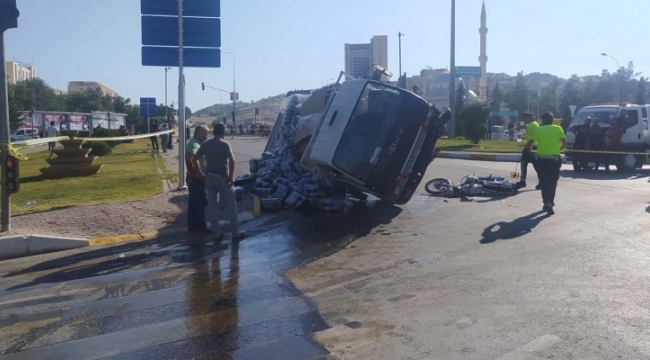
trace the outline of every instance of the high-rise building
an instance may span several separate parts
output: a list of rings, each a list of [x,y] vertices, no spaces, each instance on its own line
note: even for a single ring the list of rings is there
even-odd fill
[[[16,61],[6,61],[5,66],[5,70],[8,82],[9,83],[14,84],[20,81],[37,78],[36,69],[33,65],[30,65]]]
[[[375,64],[388,68],[388,36],[384,35],[373,36],[370,43],[360,44],[345,44],[345,72],[352,76],[362,78],[368,75],[367,71]]]

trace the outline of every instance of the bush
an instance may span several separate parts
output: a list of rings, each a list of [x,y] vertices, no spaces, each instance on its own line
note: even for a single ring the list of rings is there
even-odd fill
[[[102,141],[87,141],[82,144],[82,148],[92,148],[90,155],[100,156],[104,156],[112,154],[112,148],[108,142]]]
[[[120,135],[118,130],[102,128],[98,129],[93,129],[92,137],[96,138],[109,137],[119,137]],[[120,144],[120,142],[118,141],[109,141],[107,142],[103,142],[105,143],[112,148]]]
[[[462,124],[464,124],[464,135],[471,140],[473,144],[478,144],[480,140],[484,139],[487,132],[487,121],[491,112],[491,109],[489,105],[482,103],[475,103],[464,106],[459,113],[458,116]]]

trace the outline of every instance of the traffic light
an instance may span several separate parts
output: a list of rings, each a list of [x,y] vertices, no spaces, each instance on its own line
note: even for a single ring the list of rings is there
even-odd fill
[[[6,160],[6,171],[7,189],[9,194],[12,194],[18,192],[20,188],[19,177],[19,162],[17,158],[9,153]]]
[[[259,115],[259,108],[256,107],[255,110],[255,115]]]
[[[201,85],[202,85],[202,89],[204,92],[205,88],[205,85],[203,81]]]
[[[16,6],[16,0],[0,0],[0,32],[3,32],[9,29],[18,27],[17,19],[19,16],[19,12]]]

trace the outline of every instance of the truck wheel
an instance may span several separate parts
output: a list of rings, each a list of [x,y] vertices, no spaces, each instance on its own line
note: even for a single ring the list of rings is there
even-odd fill
[[[636,160],[635,156],[630,154],[624,154],[626,155],[622,155],[617,159],[616,164],[617,170],[621,172],[631,172],[635,170]]]
[[[636,161],[635,166],[637,168],[642,168],[645,163],[647,159],[647,157],[642,155],[636,155],[635,157]]]
[[[578,161],[574,160],[572,161],[573,169],[574,171],[579,172],[582,170]]]

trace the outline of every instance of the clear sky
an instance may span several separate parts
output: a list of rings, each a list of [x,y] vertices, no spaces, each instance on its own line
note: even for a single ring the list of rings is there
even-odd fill
[[[407,34],[402,39],[402,68],[410,77],[426,67],[445,68],[449,65],[450,0],[273,0],[222,0],[222,49],[236,54],[236,81],[241,100],[250,101],[276,95],[293,89],[316,88],[336,77],[344,67],[344,43],[367,43],[373,35],[389,35],[389,68],[398,76],[398,31]],[[603,51],[615,56],[621,66],[633,61],[638,72],[650,75],[650,49],[645,41],[647,18],[650,13],[650,0],[486,0],[488,35],[488,72],[546,72],[566,78],[574,74],[583,75],[598,74],[604,69],[615,70],[615,60],[600,55]],[[39,76],[54,88],[67,90],[67,82],[77,80],[98,81],[137,103],[140,97],[156,97],[158,103],[164,103],[165,73],[162,67],[141,66],[141,17],[139,0],[16,0],[20,11],[19,28],[6,31],[6,59],[35,64]],[[186,68],[187,104],[194,111],[216,103],[229,102],[228,94],[201,90],[201,82],[229,91],[232,89],[233,57],[223,53],[221,69]],[[482,0],[458,0],[456,6],[456,66],[478,66],[480,13]],[[176,67],[168,73],[168,101],[177,103],[178,71]]]

